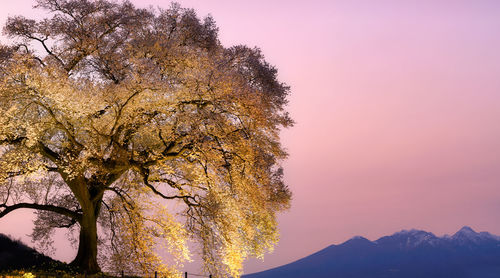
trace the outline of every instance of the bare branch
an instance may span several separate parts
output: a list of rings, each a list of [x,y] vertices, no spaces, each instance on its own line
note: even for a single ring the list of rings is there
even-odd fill
[[[75,220],[77,219],[71,218],[70,222],[66,224],[62,224],[58,225],[58,228],[69,228],[76,224],[79,221]]]
[[[4,209],[0,213],[0,218],[1,218],[13,211],[24,208],[40,210],[53,212],[75,219],[80,222],[81,220],[81,215],[78,213],[69,209],[52,205],[45,205],[33,203],[19,203],[12,205],[8,205],[4,204],[0,204],[0,209]]]

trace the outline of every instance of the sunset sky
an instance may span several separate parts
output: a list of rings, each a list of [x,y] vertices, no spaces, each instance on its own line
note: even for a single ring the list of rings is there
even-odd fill
[[[466,224],[476,230],[500,234],[500,1],[492,0],[428,0],[360,1],[311,0],[307,1],[273,0],[236,1],[232,0],[187,0],[178,2],[184,7],[194,8],[201,17],[211,14],[219,26],[221,42],[227,46],[242,44],[261,48],[267,60],[278,68],[280,80],[291,86],[289,110],[297,124],[282,133],[282,140],[290,155],[284,163],[286,180],[294,195],[291,210],[280,215],[281,240],[274,253],[266,256],[264,262],[250,259],[245,268],[246,273],[267,269],[293,261],[332,244],[338,244],[356,235],[361,235],[373,240],[403,229],[423,229],[439,235],[452,234]],[[30,212],[18,212],[0,220],[0,233],[10,234],[28,243],[31,224]],[[31,8],[35,0],[1,0],[0,21],[2,27],[8,15],[37,15]],[[168,8],[170,0],[131,0],[140,7],[152,5]],[[62,247],[56,253],[57,258],[70,261],[76,252]]]

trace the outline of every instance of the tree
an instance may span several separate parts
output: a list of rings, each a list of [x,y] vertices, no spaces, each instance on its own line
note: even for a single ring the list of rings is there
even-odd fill
[[[217,38],[217,29],[211,16],[199,21],[194,11],[174,4],[168,9],[138,9],[127,1],[119,3],[102,0],[37,0],[36,8],[47,9],[53,17],[37,21],[19,16],[9,18],[3,31],[17,42],[10,46],[0,45],[0,218],[17,209],[36,209],[35,227],[32,236],[41,246],[49,246],[55,228],[68,228],[79,249],[72,265],[88,273],[99,272],[98,253],[102,265],[108,262],[150,271],[154,268],[175,274],[175,265],[165,266],[155,250],[162,243],[177,263],[190,258],[186,242],[196,239],[206,268],[217,276],[240,275],[242,261],[249,256],[259,257],[272,248],[278,237],[276,213],[288,207],[291,194],[284,182],[280,162],[287,156],[279,141],[279,129],[294,124],[285,110],[289,88],[277,80],[277,71],[265,61],[259,50],[243,46],[223,47]]]

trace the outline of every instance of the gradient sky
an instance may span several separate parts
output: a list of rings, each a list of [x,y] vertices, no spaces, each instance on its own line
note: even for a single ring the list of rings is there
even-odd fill
[[[195,8],[200,16],[212,14],[220,29],[220,37],[223,45],[243,44],[260,47],[269,62],[278,68],[280,79],[292,87],[289,109],[297,124],[282,133],[283,142],[291,155],[285,163],[286,180],[294,194],[291,211],[279,215],[282,239],[273,254],[267,256],[264,262],[250,259],[245,268],[246,273],[262,270],[290,262],[332,244],[338,244],[355,235],[361,235],[373,240],[403,229],[416,228],[433,232],[438,235],[451,234],[466,224],[477,230],[500,234],[500,1],[492,0],[367,1],[350,0],[270,1],[262,0],[246,1],[178,0],[185,7]],[[32,226],[29,213],[21,212],[0,220],[0,231],[29,242],[26,236]],[[1,1],[0,20],[2,26],[8,15],[22,14],[33,15],[32,0]],[[133,0],[139,6],[156,5],[167,8],[170,2],[165,0]],[[74,252],[62,246],[55,256],[64,260],[71,260]]]

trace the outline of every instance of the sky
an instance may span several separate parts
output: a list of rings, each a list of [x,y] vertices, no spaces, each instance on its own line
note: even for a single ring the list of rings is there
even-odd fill
[[[372,240],[405,229],[423,229],[439,235],[454,233],[463,226],[500,235],[500,80],[500,1],[490,0],[461,1],[431,0],[426,1],[316,0],[302,1],[280,0],[271,1],[185,0],[179,2],[183,7],[194,8],[201,18],[211,13],[217,23],[221,42],[226,46],[241,44],[260,47],[267,60],[278,69],[279,79],[291,86],[289,110],[297,125],[282,132],[282,141],[290,156],[284,163],[286,181],[293,193],[292,209],[279,215],[281,239],[274,252],[263,260],[249,260],[244,267],[246,273],[263,270],[291,262],[333,244],[338,244],[358,234]],[[29,243],[28,235],[32,226],[29,212],[18,212],[0,220],[0,232],[10,234]],[[35,17],[32,0],[1,1],[0,24],[10,15],[23,14]],[[164,0],[131,0],[140,7],[151,5],[167,8],[171,2]],[[69,261],[75,253],[59,242],[56,258]]]

